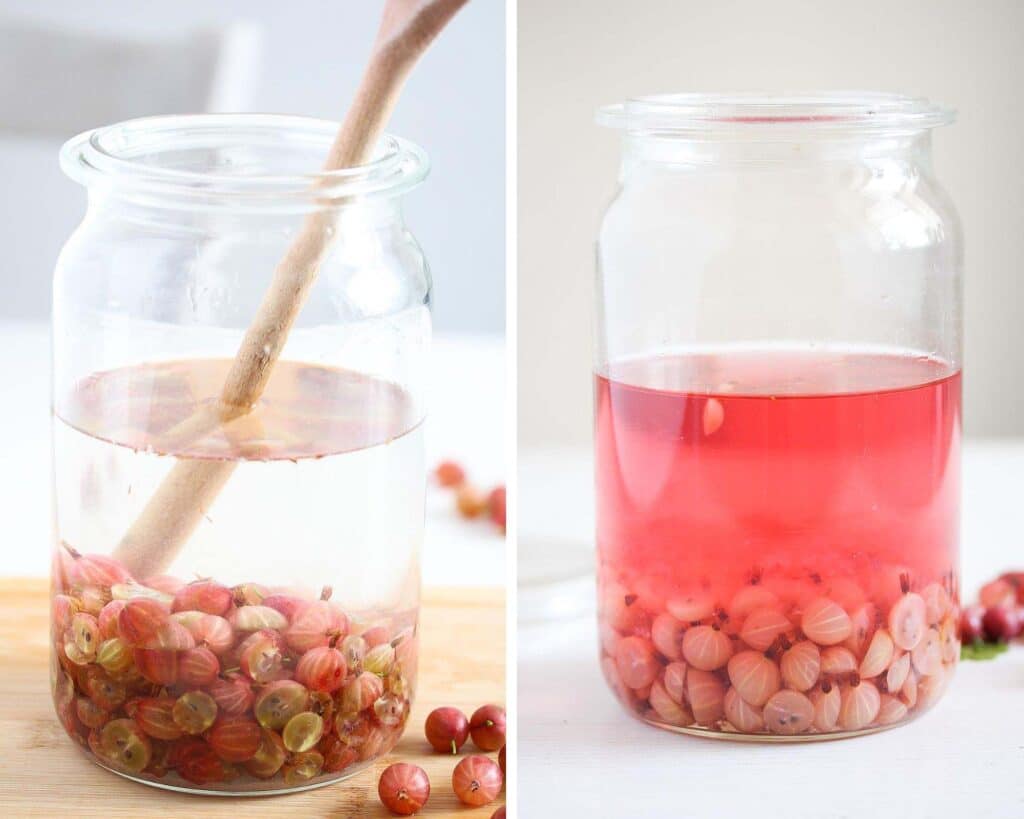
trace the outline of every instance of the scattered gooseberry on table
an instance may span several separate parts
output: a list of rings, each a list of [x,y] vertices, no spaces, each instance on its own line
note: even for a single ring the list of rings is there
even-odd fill
[[[499,766],[492,760],[482,755],[472,755],[461,760],[455,767],[452,777],[452,786],[456,796],[462,803],[471,806],[482,806],[494,800],[500,793],[503,783],[503,779]]]
[[[386,768],[378,781],[378,794],[381,801],[389,810],[398,815],[411,815],[417,813],[427,802],[430,792],[430,784],[427,775],[423,769],[415,765],[407,763],[395,763]]]
[[[425,721],[424,732],[427,740],[437,752],[456,754],[466,741],[470,733],[470,726],[469,721],[461,710],[453,707],[442,707],[432,710]]]
[[[505,709],[493,704],[487,704],[479,708],[474,712],[469,721],[469,730],[474,743],[480,750],[489,752],[498,750],[504,746],[506,731],[506,714]]]
[[[455,497],[456,507],[460,515],[468,519],[474,519],[486,513],[488,509],[488,498],[483,492],[469,484],[462,484],[457,488]]]
[[[466,479],[466,474],[464,468],[456,462],[451,460],[445,460],[438,464],[434,473],[437,483],[441,486],[447,488],[455,488],[461,485]]]
[[[438,486],[454,491],[455,508],[460,515],[468,520],[487,516],[503,533],[506,528],[507,506],[506,500],[507,494],[505,485],[496,486],[488,491],[483,490],[469,481],[465,469],[455,461],[447,460],[438,464],[433,473]]]
[[[487,497],[487,502],[488,514],[491,520],[504,531],[506,527],[506,488],[502,485],[491,490]]]

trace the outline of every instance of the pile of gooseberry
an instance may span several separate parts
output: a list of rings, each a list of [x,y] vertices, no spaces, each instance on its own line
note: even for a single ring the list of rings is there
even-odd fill
[[[961,613],[960,626],[961,638],[965,646],[981,644],[1005,644],[1024,635],[1024,571],[1014,571],[1004,573],[981,588],[978,603],[966,606]]]
[[[455,461],[447,460],[440,463],[435,469],[434,477],[438,485],[454,491],[456,509],[463,518],[472,519],[487,516],[504,532],[506,528],[506,489],[503,485],[495,487],[488,492],[484,492],[468,481],[465,469]]]
[[[437,708],[428,715],[424,728],[427,741],[438,752],[456,755],[469,737],[481,752],[498,751],[498,762],[480,754],[466,756],[457,763],[452,773],[452,789],[459,801],[468,806],[479,807],[490,803],[498,796],[504,784],[506,714],[501,707],[489,704],[479,707],[468,720],[460,709],[452,707]],[[431,790],[428,776],[422,768],[408,763],[395,763],[384,771],[378,783],[378,794],[384,806],[397,815],[412,815],[425,805]],[[503,805],[493,814],[492,819],[504,819]]]
[[[613,692],[632,713],[657,726],[728,733],[788,736],[867,731],[899,724],[933,704],[945,690],[960,655],[958,590],[953,572],[925,580],[898,569],[879,573],[870,593],[848,577],[826,579],[814,572],[799,578],[767,576],[753,569],[745,586],[715,590],[701,586],[666,597],[648,593],[622,575],[603,577],[600,606],[601,668]]]
[[[105,766],[141,779],[175,780],[210,789],[268,790],[309,785],[349,775],[395,746],[408,719],[418,642],[414,616],[367,621],[355,619],[331,601],[331,589],[325,587],[318,598],[250,583],[229,587],[208,578],[188,583],[166,575],[138,581],[119,563],[106,555],[83,555],[64,545],[54,561],[52,611],[52,689],[57,713],[68,734]]]

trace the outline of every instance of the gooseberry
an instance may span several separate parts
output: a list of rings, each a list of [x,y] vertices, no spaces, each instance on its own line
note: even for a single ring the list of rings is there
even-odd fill
[[[426,739],[437,752],[456,754],[468,738],[470,730],[469,722],[462,711],[453,707],[443,707],[432,710],[425,721],[424,730]]]
[[[293,753],[299,753],[311,750],[320,740],[323,735],[324,721],[319,715],[312,712],[306,711],[293,716],[285,726],[282,732],[282,737],[285,747]]]
[[[430,784],[426,772],[418,766],[406,763],[395,763],[385,769],[378,782],[378,792],[381,802],[394,813],[400,815],[413,815],[427,803],[430,792]]]
[[[494,800],[499,794],[503,783],[503,779],[499,766],[489,758],[479,755],[473,755],[465,758],[456,765],[452,777],[452,787],[458,799],[465,804],[471,806],[482,806]]]
[[[469,721],[469,727],[471,736],[475,745],[482,751],[497,751],[504,745],[506,732],[506,714],[504,709],[496,705],[490,704],[482,706],[475,711]]]
[[[447,460],[442,462],[435,468],[435,478],[440,486],[448,488],[452,488],[460,486],[466,480],[466,474],[464,468],[454,461]]]
[[[218,712],[216,703],[210,695],[201,691],[192,691],[184,694],[176,701],[172,709],[172,718],[182,731],[189,734],[198,735],[210,728],[215,722]]]

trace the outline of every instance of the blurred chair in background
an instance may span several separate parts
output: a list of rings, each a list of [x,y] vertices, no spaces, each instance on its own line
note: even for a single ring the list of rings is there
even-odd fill
[[[88,128],[145,115],[246,110],[255,87],[261,55],[261,32],[255,24],[239,22],[220,27],[173,32],[160,39],[108,35],[95,32],[35,25],[9,19],[0,19],[0,176],[4,181],[0,198],[0,245],[6,249],[0,271],[0,318],[44,319],[49,311],[50,274],[60,248],[83,212],[80,188],[64,178],[57,165],[57,151],[62,141]]]

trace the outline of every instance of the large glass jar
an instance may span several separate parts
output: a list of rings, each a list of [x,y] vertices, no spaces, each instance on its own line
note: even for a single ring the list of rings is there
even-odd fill
[[[395,745],[405,725],[416,681],[420,549],[424,519],[423,396],[430,331],[430,279],[421,251],[402,221],[401,195],[425,177],[426,156],[405,140],[384,136],[369,165],[319,174],[337,127],[334,123],[285,116],[212,115],[143,119],[99,129],[70,140],[60,155],[65,172],[88,188],[88,211],[57,262],[53,303],[55,536],[53,557],[52,678],[56,710],[70,737],[97,763],[139,781],[163,787],[235,794],[294,790],[326,784],[362,769]],[[256,402],[224,413],[227,373],[283,259],[302,244],[318,272]]]
[[[962,250],[957,215],[931,170],[930,131],[953,117],[923,100],[879,94],[804,97],[672,95],[638,99],[602,110],[600,119],[624,131],[624,155],[617,192],[604,217],[598,248],[596,369],[595,374],[597,530],[602,668],[612,689],[629,712],[659,727],[706,736],[775,740],[807,740],[860,734],[902,724],[929,708],[943,693],[958,661],[958,553]]]

